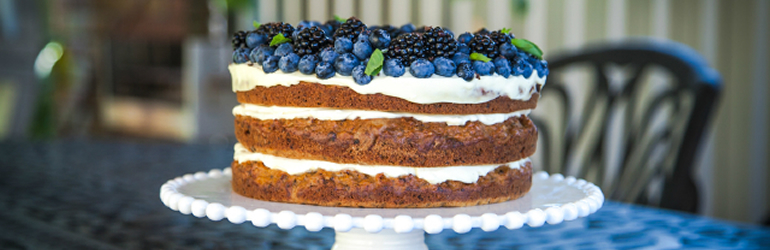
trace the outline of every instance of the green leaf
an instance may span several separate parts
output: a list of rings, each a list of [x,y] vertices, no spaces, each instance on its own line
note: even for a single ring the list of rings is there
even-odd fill
[[[482,54],[474,52],[475,53],[471,53],[470,58],[472,60],[482,61],[486,63],[487,62],[491,61],[491,59]]]
[[[339,15],[334,15],[334,19],[339,22],[342,23],[346,22],[346,19],[344,19],[338,16]]]
[[[538,46],[530,41],[523,39],[521,39],[515,38],[511,40],[511,43],[519,49],[534,56],[539,59],[542,59],[543,52],[542,51]]]
[[[509,28],[503,28],[502,30],[501,28],[501,33],[505,34],[509,34],[511,31],[511,29]]]
[[[253,26],[255,30],[259,28],[261,24],[255,20],[253,22]]]
[[[372,54],[368,62],[364,73],[370,76],[374,76],[378,74],[381,69],[382,69],[384,60],[384,56],[381,50],[380,49],[376,49]]]
[[[284,43],[291,42],[291,39],[287,38],[281,33],[280,33],[273,37],[273,38],[270,43],[270,46],[276,46]]]

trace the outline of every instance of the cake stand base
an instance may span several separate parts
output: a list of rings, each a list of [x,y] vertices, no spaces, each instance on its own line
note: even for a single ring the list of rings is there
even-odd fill
[[[217,221],[226,219],[235,225],[249,221],[255,226],[264,227],[274,224],[285,231],[301,225],[311,232],[321,231],[324,227],[335,229],[336,235],[333,250],[357,249],[428,249],[424,241],[424,233],[437,234],[448,228],[460,234],[468,233],[473,227],[488,232],[494,231],[501,227],[517,229],[526,225],[537,227],[547,224],[556,224],[587,216],[601,207],[604,200],[601,190],[592,183],[572,177],[565,177],[560,174],[550,175],[544,172],[535,173],[532,178],[532,186],[528,194],[516,200],[493,204],[465,207],[419,208],[388,209],[372,208],[327,207],[262,201],[245,197],[233,192],[231,185],[232,174],[230,168],[184,175],[168,181],[160,189],[160,200],[172,210],[185,214]]]
[[[392,229],[384,229],[377,233],[370,233],[362,229],[354,228],[347,232],[335,232],[335,243],[331,249],[334,250],[357,250],[361,249],[384,250],[428,250],[427,246],[424,242],[424,231],[420,230],[415,230],[408,233],[397,233]]]

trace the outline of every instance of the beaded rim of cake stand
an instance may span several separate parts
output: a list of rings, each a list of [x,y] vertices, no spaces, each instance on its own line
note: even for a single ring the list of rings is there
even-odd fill
[[[505,214],[486,213],[479,216],[470,216],[466,214],[458,214],[452,217],[444,218],[434,213],[423,218],[413,218],[407,215],[399,215],[392,218],[384,218],[379,215],[371,214],[364,217],[353,217],[348,214],[341,213],[334,216],[325,216],[317,212],[310,212],[306,214],[296,214],[291,211],[272,212],[261,207],[250,211],[240,206],[233,206],[227,207],[219,203],[210,203],[202,199],[196,199],[178,192],[178,188],[186,184],[211,178],[232,178],[231,168],[225,168],[184,175],[171,180],[162,185],[160,189],[160,198],[164,205],[183,214],[191,214],[199,218],[206,217],[213,221],[219,221],[225,218],[236,225],[250,220],[254,226],[265,227],[274,222],[280,229],[291,229],[297,226],[304,226],[308,231],[316,232],[328,227],[340,232],[346,232],[354,228],[362,228],[369,233],[376,233],[386,228],[392,229],[398,233],[408,233],[415,229],[421,229],[430,234],[437,234],[446,229],[451,229],[458,233],[467,233],[473,228],[480,228],[485,231],[495,231],[501,226],[511,229],[521,228],[525,223],[531,227],[538,227],[546,224],[558,224],[564,221],[569,221],[592,214],[600,208],[604,201],[604,196],[599,187],[592,183],[572,177],[565,177],[561,174],[550,175],[542,171],[535,173],[532,177],[542,180],[550,179],[556,182],[563,182],[584,192],[587,196],[574,202],[548,207],[544,209],[534,208],[525,213],[515,212],[509,212]]]

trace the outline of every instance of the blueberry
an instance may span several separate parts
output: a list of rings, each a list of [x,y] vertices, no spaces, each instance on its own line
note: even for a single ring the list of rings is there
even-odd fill
[[[526,78],[530,77],[533,71],[532,65],[528,63],[526,59],[519,57],[514,62],[514,66],[513,64],[512,71],[513,75],[520,75]]]
[[[472,39],[474,36],[474,35],[468,32],[466,32],[462,34],[457,38],[458,42],[468,45]]]
[[[278,69],[278,65],[281,57],[275,56],[268,56],[263,62],[262,66],[265,73],[270,73],[274,72]]]
[[[368,42],[369,41],[369,37],[372,32],[372,30],[370,29],[365,29],[361,31],[357,38],[355,42],[364,41]]]
[[[267,35],[260,33],[254,32],[250,32],[247,36],[245,40],[248,47],[253,49],[254,48],[258,47],[260,45],[268,43],[267,39]]]
[[[503,57],[497,57],[493,62],[495,67],[495,71],[497,74],[507,78],[510,76],[511,72],[510,62],[505,58]]]
[[[369,37],[369,41],[374,48],[384,49],[388,47],[390,43],[391,39],[391,38],[387,31],[380,29],[375,29]]]
[[[310,74],[314,73],[316,65],[318,62],[318,57],[314,55],[310,54],[306,55],[304,55],[299,61],[298,67],[300,72],[304,74]]]
[[[538,76],[542,78],[543,77],[548,75],[549,73],[548,65],[546,61],[544,60],[540,60],[536,67]]]
[[[405,72],[405,68],[400,59],[387,59],[384,64],[383,66],[383,70],[385,75],[394,77],[398,77],[402,76]]]
[[[327,62],[326,62],[321,61],[315,68],[315,72],[317,77],[321,79],[327,79],[333,77],[335,74],[335,70],[332,64]]]
[[[494,63],[491,62],[475,61],[474,60],[473,65],[474,71],[480,75],[491,75],[494,73],[495,69]]]
[[[466,54],[470,54],[471,52],[471,50],[469,46],[467,45],[462,43],[458,43],[457,50],[457,52],[465,53]]]
[[[274,53],[275,56],[283,56],[293,52],[293,48],[291,44],[292,43],[283,43],[278,46]]]
[[[359,66],[354,67],[352,71],[352,75],[355,82],[360,85],[365,85],[372,81],[372,76],[370,76],[366,74],[365,73],[366,66],[362,65],[357,65]]]
[[[332,63],[337,59],[338,55],[338,54],[334,49],[330,48],[326,48],[319,53],[319,56],[322,61]]]
[[[283,72],[290,73],[298,70],[298,64],[300,59],[298,55],[294,53],[290,53],[280,58],[279,67]]]
[[[321,29],[323,30],[327,37],[332,37],[334,30],[333,26],[331,24],[327,23],[320,26]]]
[[[353,53],[359,58],[357,59],[363,60],[367,58],[372,54],[373,50],[371,45],[368,41],[364,40],[360,40],[354,44],[354,46]]]
[[[351,40],[345,37],[340,37],[335,40],[334,44],[334,48],[336,52],[340,54],[352,51],[353,47],[353,44]]]
[[[337,72],[341,75],[346,76],[350,76],[354,67],[359,65],[360,61],[353,54],[349,53],[345,53],[336,58],[335,63],[334,61],[334,66]]]
[[[435,69],[437,75],[448,77],[454,76],[456,72],[456,65],[453,61],[443,57],[437,57],[439,58],[435,58],[433,62]]]
[[[263,64],[263,63],[269,56],[273,56],[274,54],[275,49],[272,48],[268,46],[265,45],[263,46],[258,47],[258,51],[256,55],[256,62],[261,65]]]
[[[470,81],[474,78],[475,74],[475,71],[474,71],[471,63],[459,63],[457,67],[457,71],[456,75],[466,81]]]
[[[249,61],[249,57],[250,51],[248,48],[239,48],[234,51],[233,50],[232,58],[233,62],[238,64],[242,63],[245,63]]]
[[[410,73],[414,76],[418,78],[427,78],[433,75],[435,68],[431,62],[426,59],[421,58],[417,58],[419,59],[414,60],[410,66]]]
[[[511,59],[515,57],[518,51],[518,49],[513,45],[509,43],[504,43],[499,46],[499,51],[501,55],[509,59]]]
[[[306,20],[303,20],[299,22],[296,27],[297,30],[301,30],[302,29],[311,27],[310,21]]]
[[[292,33],[291,35],[291,39],[294,40],[298,40],[298,36],[301,30],[302,29],[295,29]]]
[[[410,33],[414,32],[416,28],[414,24],[409,23],[400,27],[400,33],[402,34],[406,33]]]
[[[259,48],[251,50],[251,51],[248,56],[249,60],[254,63],[257,63],[258,61],[257,59],[259,55],[259,51],[261,50],[257,49]]]
[[[461,63],[467,63],[471,64],[471,61],[468,54],[458,52],[458,53],[455,54],[452,59],[455,63],[457,65],[459,65]]]

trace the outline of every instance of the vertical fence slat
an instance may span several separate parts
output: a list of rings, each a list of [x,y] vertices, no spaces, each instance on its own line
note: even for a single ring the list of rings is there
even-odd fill
[[[441,26],[442,24],[443,12],[442,14],[444,1],[440,0],[420,0],[419,5],[420,16],[419,23],[420,25],[431,26]]]
[[[360,15],[360,19],[368,25],[375,25],[383,23],[382,15],[383,11],[381,8],[382,4],[382,0],[369,0],[363,1],[363,0],[359,2],[360,8],[359,7]]]
[[[353,0],[333,0],[333,14],[345,19],[355,15],[354,4]]]
[[[451,12],[451,16],[450,29],[455,32],[456,36],[464,32],[472,32],[473,24],[473,16],[474,2],[466,0],[456,0],[448,2],[451,4],[450,8]]]
[[[512,8],[511,8],[509,0],[487,0],[486,7],[486,14],[487,12],[486,21],[486,28],[490,30],[498,30],[504,28],[510,28],[509,24],[511,23]]]
[[[390,0],[388,8],[389,8],[389,14],[387,22],[397,26],[411,22],[412,9],[412,5],[411,0]],[[420,14],[425,15],[425,12]]]
[[[548,21],[546,13],[547,11],[547,1],[531,1],[528,14],[525,23],[524,37],[529,40],[539,45],[543,50],[547,50],[546,45],[547,40],[546,33],[547,21]]]
[[[307,14],[308,12],[307,20],[313,20],[318,21],[322,23],[331,18],[328,16],[328,0],[309,0],[307,4]]]
[[[570,0],[565,3],[564,9],[565,13],[564,27],[564,46],[572,49],[577,48],[583,44],[585,40],[585,9],[586,5],[585,0]]]
[[[621,39],[626,33],[626,0],[609,0],[607,8],[607,31],[606,38],[613,40]]]
[[[258,0],[259,10],[258,9],[259,16],[258,14],[258,19],[260,23],[273,22],[278,20],[278,0]]]
[[[302,14],[301,8],[304,7],[301,0],[282,0],[283,5],[281,10],[283,14],[283,22],[287,22],[292,24],[296,24],[303,19]]]

